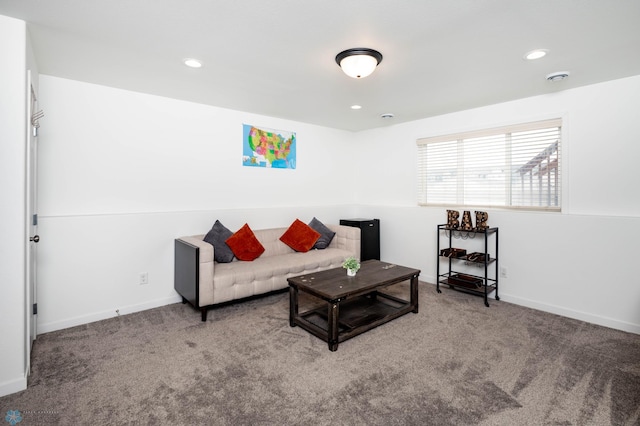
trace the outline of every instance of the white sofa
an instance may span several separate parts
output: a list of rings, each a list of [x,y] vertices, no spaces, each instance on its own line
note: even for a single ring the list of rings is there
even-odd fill
[[[307,252],[296,252],[279,239],[288,228],[273,228],[252,231],[265,249],[264,254],[252,261],[240,261],[236,259],[229,263],[219,263],[214,260],[214,246],[202,240],[205,235],[186,236],[175,239],[175,261],[174,288],[182,297],[183,303],[189,302],[194,308],[201,310],[202,321],[206,321],[208,309],[219,304],[288,288],[287,278],[294,276],[341,266],[344,259],[350,256],[360,257],[360,228],[328,224],[327,227],[336,233],[328,247],[320,250],[314,249]]]

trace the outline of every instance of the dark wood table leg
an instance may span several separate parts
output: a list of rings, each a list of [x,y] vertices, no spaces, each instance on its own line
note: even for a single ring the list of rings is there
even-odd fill
[[[414,306],[413,313],[418,313],[419,308],[418,303],[418,276],[416,275],[411,278],[410,285],[410,293],[411,291],[410,300],[411,304]]]
[[[295,323],[294,319],[298,316],[298,291],[297,287],[290,286],[289,290],[290,300],[290,312],[289,319],[291,327],[295,327]]]
[[[327,336],[328,340],[328,346],[330,351],[336,351],[338,348],[338,328],[339,306],[339,302],[335,301],[328,304],[328,332]]]

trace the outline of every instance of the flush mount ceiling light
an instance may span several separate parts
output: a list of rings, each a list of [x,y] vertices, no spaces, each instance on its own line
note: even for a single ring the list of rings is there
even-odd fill
[[[546,80],[554,82],[560,81],[565,79],[571,74],[567,71],[560,71],[562,72],[557,72],[551,73],[546,76]]]
[[[352,105],[350,108],[353,110],[358,110],[362,108],[362,106],[358,105]]]
[[[545,56],[548,52],[548,50],[544,49],[537,49],[526,53],[523,58],[527,60],[532,60],[539,59]]]
[[[183,60],[183,63],[187,66],[191,68],[198,68],[202,67],[202,63],[199,60],[191,58],[187,58]]]
[[[353,78],[362,78],[371,74],[382,60],[382,54],[375,50],[367,48],[352,48],[339,53],[335,59],[337,64],[340,66],[344,73]]]

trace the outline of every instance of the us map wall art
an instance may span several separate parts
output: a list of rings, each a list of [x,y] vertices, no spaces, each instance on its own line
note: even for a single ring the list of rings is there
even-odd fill
[[[291,169],[296,169],[296,133],[294,132],[262,128],[246,124],[243,124],[243,166]]]

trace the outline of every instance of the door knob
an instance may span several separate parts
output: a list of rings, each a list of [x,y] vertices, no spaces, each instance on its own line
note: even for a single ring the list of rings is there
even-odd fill
[[[36,236],[30,237],[30,241],[35,242],[33,243],[38,243],[40,239],[39,235],[34,235]]]

